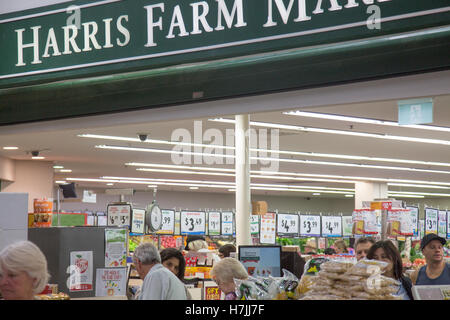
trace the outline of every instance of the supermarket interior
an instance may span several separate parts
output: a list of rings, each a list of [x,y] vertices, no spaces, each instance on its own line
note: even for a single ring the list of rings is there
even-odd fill
[[[356,245],[361,238],[390,241],[398,252],[403,276],[413,279],[427,262],[422,248],[424,237],[435,233],[442,242],[443,261],[450,264],[450,80],[449,41],[450,36],[448,11],[433,11],[437,20],[407,29],[384,29],[372,44],[383,46],[364,50],[364,40],[354,52],[350,45],[341,53],[336,46],[334,55],[313,58],[294,55],[302,50],[300,43],[253,51],[224,53],[216,58],[201,55],[174,63],[158,56],[145,68],[132,60],[122,68],[90,71],[65,69],[36,76],[37,69],[24,76],[0,76],[0,148],[0,251],[21,240],[33,241],[46,257],[50,276],[47,286],[34,297],[41,300],[138,300],[144,281],[133,253],[144,243],[152,243],[160,252],[171,247],[182,253],[186,265],[180,278],[191,300],[223,300],[228,298],[211,271],[223,259],[222,246],[232,244],[235,249],[228,255],[241,263],[249,278],[234,280],[236,300],[401,300],[403,296],[393,287],[401,285],[400,279],[381,275],[390,267],[380,259],[359,259]],[[412,285],[413,300],[450,300],[450,285]],[[21,19],[10,18],[8,11],[0,13],[0,31],[19,28]],[[56,55],[58,33],[48,31],[41,40]],[[202,250],[189,249],[190,237],[199,237],[208,243]],[[404,46],[387,43],[389,35],[405,35]],[[126,18],[118,21],[117,43],[121,43]],[[353,43],[358,37],[339,37],[336,43]],[[388,1],[378,1],[394,13],[399,8]],[[25,59],[32,60],[32,45],[25,46]],[[312,59],[303,69],[290,63]],[[309,50],[319,49],[320,42],[306,42]],[[30,13],[26,18],[38,23],[42,17]],[[341,55],[362,53],[351,62]],[[432,30],[425,34],[411,34],[422,28]],[[94,43],[95,32],[85,39]],[[114,6],[114,0],[97,5]],[[84,68],[93,62],[80,60]],[[199,15],[200,26],[207,22]],[[401,60],[401,54],[412,54]]]

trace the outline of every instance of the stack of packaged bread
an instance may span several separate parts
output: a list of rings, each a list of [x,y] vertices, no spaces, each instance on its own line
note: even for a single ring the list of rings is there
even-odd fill
[[[321,264],[321,269],[312,281],[314,283],[310,286],[310,290],[299,300],[401,300],[400,296],[395,295],[399,288],[400,283],[393,279],[382,275],[388,266],[386,262],[375,260],[363,260],[359,261],[355,264],[349,261],[331,260]]]

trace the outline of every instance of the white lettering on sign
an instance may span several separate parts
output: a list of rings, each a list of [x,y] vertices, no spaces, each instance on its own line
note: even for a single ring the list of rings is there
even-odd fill
[[[15,30],[17,37],[17,62],[16,66],[26,66],[27,62],[24,59],[24,50],[33,50],[33,60],[29,63],[34,64],[42,64],[41,58],[49,58],[54,56],[67,55],[95,50],[100,50],[106,48],[111,48],[114,46],[111,38],[111,26],[112,18],[102,19],[104,23],[103,28],[104,32],[103,47],[99,43],[99,25],[94,21],[82,23],[83,28],[79,32],[77,26],[74,24],[62,26],[61,29],[50,28],[44,32],[41,26],[34,26],[27,30],[23,28]],[[130,33],[125,24],[128,20],[128,15],[122,15],[116,19],[116,28],[120,35],[116,40],[117,45],[122,47],[128,45],[130,41]],[[43,31],[46,37],[45,47],[40,48],[39,37]],[[32,31],[32,42],[24,43],[24,35]],[[83,40],[83,50],[78,47]],[[61,54],[60,48],[64,49]]]

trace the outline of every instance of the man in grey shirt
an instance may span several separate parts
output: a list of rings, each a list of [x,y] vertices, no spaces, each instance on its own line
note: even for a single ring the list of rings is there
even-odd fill
[[[161,264],[161,257],[156,247],[150,243],[143,243],[136,248],[133,257],[133,261],[140,278],[144,280],[141,290],[137,300],[187,300],[184,284],[168,269]]]

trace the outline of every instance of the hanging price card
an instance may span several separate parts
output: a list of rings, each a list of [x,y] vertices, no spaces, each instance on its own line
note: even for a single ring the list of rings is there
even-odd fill
[[[342,218],[343,234],[344,238],[346,236],[352,236],[352,231],[353,223],[352,216],[343,216]]]
[[[228,236],[232,236],[233,234],[233,212],[222,212],[222,235]]]
[[[250,215],[250,229],[251,235],[258,235],[259,233],[259,215]]]
[[[380,210],[362,210],[363,227],[364,233],[364,234],[375,235],[373,234],[378,234],[379,230],[378,225],[377,212],[381,213]]]
[[[319,237],[321,234],[321,221],[320,216],[310,215],[300,215],[300,236],[311,237],[315,237],[313,236]]]
[[[262,244],[275,244],[276,240],[276,214],[274,213],[267,213],[261,216],[261,221],[260,242]]]
[[[447,236],[447,211],[445,210],[439,210],[438,217],[438,235],[441,237],[446,238]]]
[[[329,237],[341,237],[342,235],[342,217],[340,216],[322,216],[322,236]]]
[[[131,232],[133,233],[137,233],[141,234],[145,233],[145,211],[146,210],[142,209],[133,208],[132,213],[132,217]]]
[[[278,214],[277,217],[277,235],[292,236],[298,236],[299,220],[299,216],[296,214]]]
[[[429,208],[425,208],[425,235],[430,234],[432,233],[437,234],[438,224],[438,209]]]
[[[413,235],[413,237],[418,237],[419,235],[419,208],[417,207],[407,207],[408,211],[409,210],[411,218],[411,222],[413,230],[412,229]]]
[[[217,236],[221,234],[221,213],[219,212],[208,212],[208,234],[210,235]]]
[[[111,204],[107,206],[107,218],[108,216],[107,225],[110,226],[129,226],[130,224],[131,213],[132,209],[130,204],[120,205],[113,205]]]
[[[180,219],[181,227],[181,233],[191,235],[204,235],[206,230],[205,229],[206,225],[205,220],[206,212],[200,212],[182,211]]]
[[[162,209],[161,211],[162,215],[162,222],[161,229],[156,232],[158,234],[174,234],[175,224],[175,211],[173,210]]]
[[[445,238],[449,239],[450,237],[450,211],[447,211],[447,237]]]

